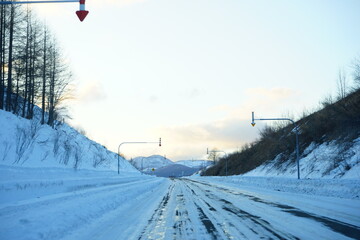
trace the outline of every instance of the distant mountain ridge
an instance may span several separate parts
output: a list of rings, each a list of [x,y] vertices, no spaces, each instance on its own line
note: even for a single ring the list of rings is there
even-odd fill
[[[191,175],[200,170],[207,167],[213,163],[205,160],[183,160],[174,162],[167,158],[163,156],[157,155],[151,155],[153,156],[145,157],[141,156],[139,157],[133,158],[130,162],[133,166],[139,170],[148,174],[155,175],[159,177],[174,177],[187,176]]]
[[[178,177],[189,176],[199,171],[199,168],[193,168],[178,164],[175,163],[164,167],[159,168],[153,171],[147,171],[146,173],[151,175],[155,175],[158,177]]]
[[[204,168],[213,164],[213,162],[212,161],[204,160],[181,160],[174,163],[179,164],[189,167],[194,168]]]
[[[130,162],[134,167],[141,171],[149,171],[154,168],[155,169],[156,169],[170,165],[174,164],[175,163],[163,156],[157,155],[153,155],[151,156],[145,157],[141,156],[139,157],[133,158]]]

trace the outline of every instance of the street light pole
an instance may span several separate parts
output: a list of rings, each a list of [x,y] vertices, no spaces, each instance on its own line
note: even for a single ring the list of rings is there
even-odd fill
[[[118,149],[118,175],[120,171],[120,147],[124,144],[148,144],[152,143],[152,144],[154,143],[159,144],[160,148],[161,146],[161,138],[159,138],[159,142],[123,142],[119,144]]]
[[[288,121],[292,122],[295,128],[296,140],[296,153],[297,171],[297,176],[299,180],[300,178],[300,174],[299,157],[299,142],[298,137],[299,133],[298,129],[299,129],[298,125],[292,119],[288,118],[263,118],[255,119],[254,116],[254,112],[252,112],[252,120],[251,124],[254,128],[255,124],[255,120],[263,120],[268,121],[266,120],[284,121]]]

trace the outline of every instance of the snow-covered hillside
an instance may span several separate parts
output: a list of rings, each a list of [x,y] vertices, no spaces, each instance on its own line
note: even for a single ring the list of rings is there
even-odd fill
[[[137,168],[137,169],[145,171],[149,171],[153,168],[156,169],[167,166],[175,163],[168,159],[163,156],[157,155],[151,155],[153,156],[145,157],[141,157],[143,156],[137,157],[131,160],[131,164]]]
[[[360,137],[351,142],[339,143],[337,141],[327,142],[320,144],[310,144],[310,146],[306,148],[303,155],[300,159],[300,170],[301,178],[333,178],[356,179],[360,179]],[[295,162],[290,161],[282,162],[278,160],[282,156],[277,156],[274,160],[269,161],[249,172],[244,174],[244,176],[264,176],[271,177],[269,176],[284,177],[296,177],[297,171],[297,167]]]
[[[19,117],[6,111],[0,110],[0,165],[6,165],[28,167],[55,167],[80,169],[117,170],[117,154],[108,150],[103,146],[93,141],[82,135],[77,131],[64,123],[58,124],[54,129],[47,125],[41,125],[37,119],[30,120]],[[134,167],[125,160],[120,157],[120,166],[122,172],[138,172]]]

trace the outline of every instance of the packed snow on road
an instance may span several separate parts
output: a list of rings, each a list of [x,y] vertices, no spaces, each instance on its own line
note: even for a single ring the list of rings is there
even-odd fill
[[[245,177],[198,177],[169,179],[144,175],[134,172],[117,174],[113,171],[74,170],[55,168],[26,168],[7,166],[0,166],[0,239],[71,239],[75,240],[104,239],[248,239],[360,239],[360,187],[359,180],[344,179],[322,180],[301,180],[285,178]]]

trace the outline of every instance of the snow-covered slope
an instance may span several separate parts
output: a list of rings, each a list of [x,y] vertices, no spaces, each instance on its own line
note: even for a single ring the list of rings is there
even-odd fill
[[[212,164],[212,162],[211,161],[203,160],[181,160],[174,163],[179,164],[192,168],[204,168]]]
[[[167,166],[175,163],[172,162],[172,161],[162,156],[158,155],[151,155],[153,156],[145,157],[137,157],[131,160],[132,165],[136,167],[137,169],[145,171],[151,170],[152,168],[156,169]]]
[[[305,149],[303,155],[300,159],[300,172],[301,178],[333,178],[356,179],[360,179],[360,137],[351,142],[339,143],[337,141],[325,142],[321,144],[317,144],[313,143]],[[264,176],[271,177],[269,176],[286,177],[296,177],[297,173],[297,167],[295,162],[287,161],[280,164],[278,159],[282,156],[278,156],[274,159],[267,162],[253,170],[243,175],[246,176]]]
[[[117,170],[117,154],[108,150],[103,146],[87,138],[66,124],[58,124],[54,129],[47,125],[41,125],[38,120],[30,120],[19,117],[6,111],[0,110],[0,165],[7,165],[27,167],[55,167],[81,169]],[[121,172],[138,172],[134,167],[125,160],[120,157],[121,163]]]

